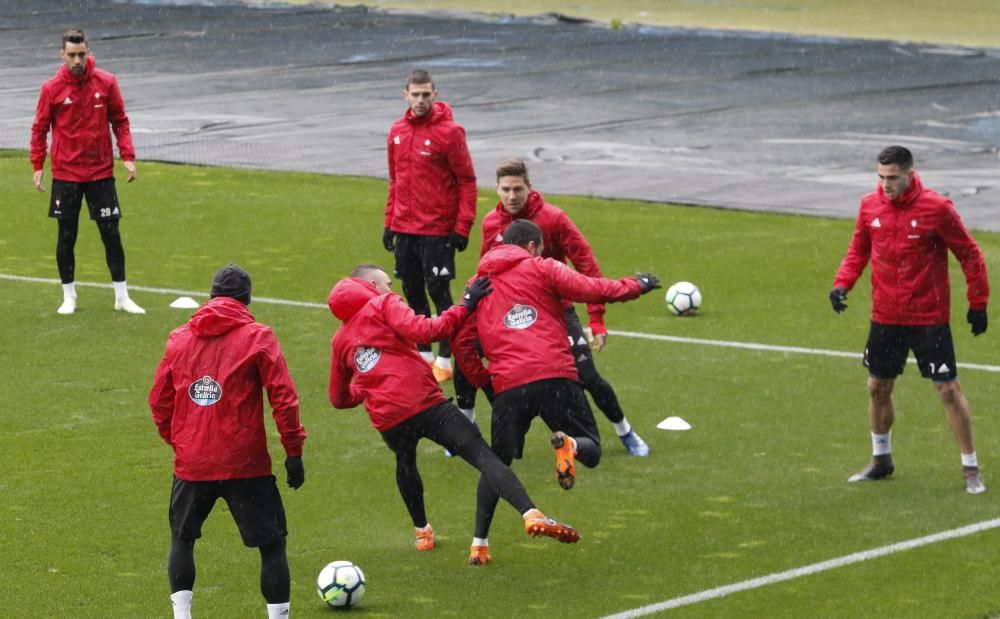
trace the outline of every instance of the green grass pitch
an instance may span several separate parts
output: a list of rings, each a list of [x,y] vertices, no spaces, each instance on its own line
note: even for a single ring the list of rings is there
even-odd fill
[[[338,322],[325,309],[254,303],[250,309],[277,332],[300,392],[303,421],[310,435],[304,450],[308,482],[298,492],[286,491],[294,617],[330,617],[315,592],[315,576],[326,562],[345,558],[362,566],[370,584],[356,617],[597,617],[994,518],[1000,495],[1000,373],[963,369],[961,380],[974,409],[977,446],[989,491],[973,498],[962,491],[958,454],[933,391],[910,365],[897,388],[896,480],[849,486],[845,479],[869,457],[864,371],[856,359],[712,347],[613,336],[597,362],[653,453],[646,459],[628,457],[601,415],[606,455],[597,470],[583,469],[571,493],[557,487],[546,433],[536,424],[516,470],[539,507],[579,528],[583,540],[574,546],[525,537],[513,509],[501,504],[491,538],[495,563],[480,569],[465,565],[474,517],[475,471],[426,443],[420,453],[429,515],[442,543],[434,553],[416,553],[411,526],[394,485],[393,459],[362,411],[334,411],[325,399],[330,337]],[[176,295],[133,291],[146,316],[116,315],[111,290],[80,287],[77,315],[57,316],[58,285],[0,278],[1,363],[6,389],[0,424],[0,615],[19,617],[169,617],[166,571],[171,454],[155,432],[145,400],[167,334],[191,313],[167,307]],[[835,316],[825,297],[854,225],[850,221],[551,196],[582,228],[608,276],[653,270],[668,284],[685,278],[701,286],[705,298],[702,316],[672,318],[658,294],[608,309],[609,328],[656,334],[850,351],[862,348],[870,310],[867,283],[852,293],[847,314]],[[392,266],[380,243],[385,186],[378,180],[139,163],[139,182],[120,186],[129,285],[205,291],[217,266],[238,261],[254,276],[255,296],[323,303],[331,284],[361,260]],[[1000,534],[990,531],[668,611],[665,617],[991,617],[1000,612],[994,574]],[[242,547],[234,525],[220,502],[198,544],[195,617],[264,617],[256,552]],[[55,279],[55,224],[46,217],[48,195],[33,190],[26,153],[0,153],[4,231],[0,238],[0,274]],[[965,323],[964,281],[954,268],[954,330],[960,362],[1000,365],[999,325],[973,340]],[[103,253],[94,225],[83,220],[77,250],[79,282],[107,282]],[[1000,272],[1000,234],[976,233],[994,277]],[[681,415],[694,426],[688,433],[654,429],[667,415]],[[479,244],[477,236],[458,262],[461,277],[471,274]],[[496,197],[482,192],[479,221]],[[280,448],[270,420],[272,454],[280,464]],[[488,418],[488,405],[480,397],[479,420]]]

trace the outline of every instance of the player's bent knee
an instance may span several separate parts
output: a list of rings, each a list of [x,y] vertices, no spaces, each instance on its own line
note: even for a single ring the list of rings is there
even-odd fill
[[[428,294],[439,310],[452,305],[452,300],[450,290],[450,280],[441,278],[433,278],[426,282]]]
[[[956,379],[944,382],[936,382],[934,383],[940,397],[945,403],[952,403],[958,400],[962,394],[958,381]]]

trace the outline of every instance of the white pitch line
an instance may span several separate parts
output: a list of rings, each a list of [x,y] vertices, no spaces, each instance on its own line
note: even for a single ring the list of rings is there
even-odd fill
[[[858,353],[832,350],[789,346],[773,345],[757,343],[693,338],[625,331],[609,330],[609,334],[633,338],[720,347],[746,349],[751,350],[849,358],[860,360],[862,356]],[[957,366],[964,369],[979,370],[996,373],[1000,373],[1000,366],[958,362]],[[915,365],[915,360],[911,357],[908,362]]]
[[[837,558],[801,567],[703,591],[603,617],[601,619],[628,619],[645,616],[667,610],[728,596],[737,593],[794,579],[893,554],[948,540],[964,537],[1000,527],[1000,518],[980,522],[949,530],[868,550],[862,551]]]
[[[678,343],[774,352],[860,359],[861,355],[855,352],[836,351],[832,350],[745,342],[693,338],[626,331],[609,330],[610,334],[624,337]],[[321,309],[328,309],[327,304],[254,296],[252,302],[259,303]],[[130,285],[129,290],[154,293],[201,297],[209,296],[207,292],[153,287],[134,286]],[[34,283],[59,284],[60,280],[53,278],[45,278],[13,275],[0,273],[0,280],[22,281]],[[958,368],[1000,373],[1000,366],[968,363],[957,363]],[[112,284],[77,281],[76,286],[110,289]],[[914,359],[910,358],[909,363],[915,363]]]
[[[204,291],[198,291],[129,285],[129,290],[163,294],[179,295],[197,297],[209,297],[208,293]],[[329,307],[325,304],[253,296],[252,301],[258,303],[324,309]],[[59,279],[34,277],[13,275],[0,273],[0,280],[22,281],[35,283],[58,284],[62,283]],[[85,282],[77,281],[76,286],[111,289],[112,285],[108,283]]]

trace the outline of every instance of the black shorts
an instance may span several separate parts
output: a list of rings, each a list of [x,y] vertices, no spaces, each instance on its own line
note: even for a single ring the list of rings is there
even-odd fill
[[[903,373],[909,350],[913,350],[921,375],[936,382],[948,382],[958,377],[953,342],[949,324],[944,324],[921,326],[889,325],[872,322],[864,354],[863,365],[868,368],[871,376],[877,379],[892,379]]]
[[[249,547],[260,547],[280,541],[287,536],[286,515],[274,476],[214,481],[185,481],[174,476],[170,502],[169,517],[171,529],[179,539],[194,540],[201,537],[201,528],[211,511],[217,499],[221,497],[225,500],[240,531],[244,544]]]
[[[116,220],[121,217],[120,208],[114,178],[109,178],[90,182],[76,182],[54,179],[52,183],[49,213],[49,217],[61,219],[77,219],[85,196],[91,219],[99,222],[104,221]]]
[[[397,233],[394,252],[395,262],[395,276],[402,280],[410,280],[422,278],[428,283],[437,279],[451,280],[455,278],[455,250],[450,243],[447,236],[432,236]]]
[[[600,441],[598,426],[580,383],[563,377],[536,381],[510,389],[496,395],[492,403],[491,439],[494,451],[504,460],[522,457],[525,437],[534,418],[540,416],[550,430],[563,432],[570,436],[589,438],[599,445]]]
[[[483,440],[477,425],[469,421],[451,401],[445,401],[415,415],[403,422],[381,433],[383,440],[394,453],[414,451],[420,438],[426,438],[444,447],[454,454],[461,454],[464,447]]]

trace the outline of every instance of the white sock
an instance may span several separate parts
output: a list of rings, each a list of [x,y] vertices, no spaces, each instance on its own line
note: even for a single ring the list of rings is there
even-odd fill
[[[414,527],[416,532],[423,532],[428,530],[432,527],[431,526],[428,522],[424,527]]]
[[[452,366],[451,357],[447,357],[437,356],[435,362],[435,366],[443,369],[452,370]]]
[[[526,518],[533,512],[537,512],[540,516],[542,513],[536,508],[531,508],[522,514],[522,518]]]
[[[420,355],[425,361],[429,363],[434,361],[434,354],[430,351],[419,351]]]
[[[67,284],[62,284],[64,295],[64,299],[76,299],[77,296],[75,288],[75,282],[71,282]]]
[[[474,537],[472,543],[473,546],[488,546],[488,538],[480,538]]]
[[[975,451],[969,454],[962,453],[961,458],[963,467],[974,467],[978,468],[978,464],[977,455]]]
[[[117,299],[123,299],[128,297],[126,281],[118,282],[114,281],[112,283],[116,298]]]
[[[290,616],[290,602],[274,604],[267,604],[268,619],[284,619]]]
[[[621,437],[625,436],[630,433],[632,429],[627,419],[623,418],[621,422],[615,423],[613,425],[618,436]]]
[[[566,439],[570,441],[572,445],[574,455],[576,455],[578,451],[578,445],[576,439],[572,437],[566,435]]]
[[[475,410],[471,408],[469,409],[465,409],[459,408],[460,412],[467,418],[468,418],[470,422],[475,423]]]
[[[174,619],[191,619],[191,609],[193,593],[191,590],[181,590],[171,594],[171,599],[173,607]]]
[[[889,433],[881,434],[871,433],[873,453],[874,456],[885,455],[891,455],[891,430]]]

